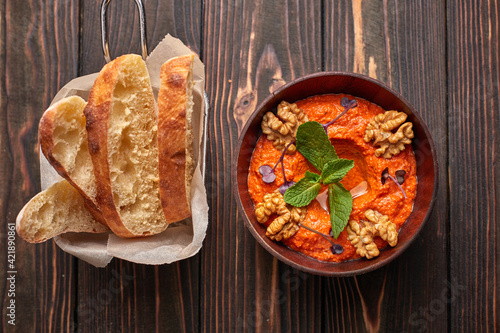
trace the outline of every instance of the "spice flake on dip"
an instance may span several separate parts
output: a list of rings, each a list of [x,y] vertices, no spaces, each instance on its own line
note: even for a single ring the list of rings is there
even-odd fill
[[[406,114],[395,111],[386,111],[374,104],[363,99],[343,94],[330,94],[310,97],[292,104],[281,102],[276,113],[267,112],[262,121],[263,134],[258,140],[251,159],[248,180],[249,193],[255,205],[257,219],[267,230],[266,235],[276,241],[281,241],[293,250],[322,261],[338,262],[363,257],[370,259],[377,256],[386,245],[395,246],[397,242],[397,233],[411,213],[416,193],[416,162],[410,142],[413,137],[412,124],[406,121]],[[325,147],[325,142],[320,140],[321,135],[325,136],[329,146],[334,148]],[[318,131],[322,127],[325,132]]]

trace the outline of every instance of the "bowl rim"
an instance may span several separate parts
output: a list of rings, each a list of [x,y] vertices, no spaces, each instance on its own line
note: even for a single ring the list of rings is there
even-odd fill
[[[305,75],[288,82],[271,93],[260,103],[256,107],[248,119],[240,132],[232,163],[232,172],[233,190],[241,216],[255,240],[271,254],[282,262],[299,270],[318,275],[327,276],[344,277],[364,274],[382,267],[388,264],[399,256],[413,243],[420,233],[432,213],[437,196],[439,180],[439,169],[435,144],[426,124],[416,109],[405,97],[382,82],[365,75],[357,73],[340,71],[322,71]],[[263,107],[278,94],[292,86],[303,81],[326,76],[344,76],[364,80],[379,86],[393,95],[409,108],[417,119],[425,134],[429,144],[433,161],[434,175],[433,193],[427,211],[418,228],[413,234],[410,239],[399,247],[399,249],[392,254],[363,268],[341,272],[332,272],[322,271],[297,263],[278,252],[266,243],[258,233],[254,226],[250,221],[243,206],[239,193],[237,177],[238,171],[238,162],[244,137],[253,121],[257,116]],[[318,261],[326,264],[337,265],[342,263],[330,262],[323,262],[282,245],[289,251],[293,251],[304,256],[309,259]],[[350,260],[361,260],[364,258],[358,258]],[[310,97],[321,94],[319,94],[307,96]],[[349,262],[349,260],[343,262]]]

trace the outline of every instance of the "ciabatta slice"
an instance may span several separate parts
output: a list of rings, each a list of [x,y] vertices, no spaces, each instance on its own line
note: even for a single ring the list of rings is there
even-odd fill
[[[76,189],[67,180],[61,180],[35,196],[25,205],[18,215],[16,221],[16,229],[19,236],[28,242],[35,243],[43,242],[53,237],[66,232],[77,232],[100,233],[109,231],[109,228],[95,220],[85,206],[83,199]]]
[[[88,103],[84,110],[89,144],[89,151],[93,162],[97,185],[97,201],[109,227],[120,237],[134,237],[156,234],[166,229],[168,225],[163,216],[159,197],[158,173],[157,119],[154,98],[146,65],[139,55],[124,55],[105,65],[99,74],[90,93]]]
[[[96,201],[96,187],[92,161],[88,150],[86,126],[83,112],[86,102],[80,97],[76,96],[72,96],[63,99],[48,108],[44,113],[39,124],[39,140],[42,152],[50,163],[59,174],[71,183],[82,196],[87,207],[93,216],[102,223],[106,224]]]
[[[191,216],[190,203],[191,196],[190,192],[191,184],[195,163],[193,155],[193,140],[194,142],[192,123],[193,101],[192,93],[194,84],[192,77],[194,54],[172,58],[163,64],[160,71],[161,84],[158,97],[158,132],[159,164],[160,196],[164,215],[168,223],[179,221]]]

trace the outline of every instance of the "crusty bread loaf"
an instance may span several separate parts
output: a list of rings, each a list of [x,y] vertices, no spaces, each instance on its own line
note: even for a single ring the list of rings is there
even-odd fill
[[[63,99],[48,108],[44,113],[40,121],[39,128],[39,140],[42,151],[49,162],[59,174],[71,183],[81,194],[87,207],[93,216],[100,222],[106,225],[103,217],[96,203],[96,187],[95,180],[91,158],[88,150],[86,126],[83,112],[86,102],[80,97],[76,96],[72,96]]]
[[[61,180],[35,196],[25,205],[18,215],[16,221],[16,228],[19,236],[29,242],[36,243],[43,242],[57,235],[67,232],[80,232],[99,233],[109,231],[107,227],[95,220],[85,207],[83,199],[76,189],[67,180]]]
[[[158,132],[159,162],[160,195],[163,211],[167,222],[172,223],[191,216],[190,203],[191,196],[190,191],[193,172],[195,163],[193,155],[193,131],[192,124],[193,98],[192,94],[193,86],[192,72],[194,55],[174,57],[163,64],[161,70],[161,84],[158,97]]]
[[[124,55],[105,65],[99,74],[90,93],[88,103],[84,110],[89,144],[89,150],[93,163],[97,186],[97,201],[109,227],[119,236],[124,237],[146,236],[158,233],[166,229],[168,225],[163,215],[159,197],[158,171],[157,120],[154,98],[147,69],[141,57],[137,55]]]

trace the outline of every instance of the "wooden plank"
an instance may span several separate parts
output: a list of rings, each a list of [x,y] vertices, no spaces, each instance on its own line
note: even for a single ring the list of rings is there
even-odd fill
[[[95,331],[96,327],[105,332],[117,331],[160,332],[191,332],[199,330],[199,256],[170,265],[152,266],[135,264],[115,259],[104,269],[99,269],[78,260],[78,303],[76,320],[78,331]],[[168,33],[180,38],[194,50],[200,50],[201,4],[196,1],[172,4],[160,1],[146,1],[145,5],[150,51]],[[109,6],[110,38],[110,49],[112,57],[128,53],[140,53],[139,41],[138,18],[134,1],[112,1]],[[82,10],[82,40],[80,58],[80,68],[82,75],[99,71],[104,64],[102,55],[100,25],[100,7],[98,3],[85,1]]]
[[[277,261],[259,245],[247,230],[238,214],[236,203],[232,195],[231,164],[239,132],[256,105],[285,82],[302,75],[315,71],[321,67],[321,4],[301,1],[288,1],[278,4],[261,0],[248,2],[216,1],[206,1],[205,6],[204,58],[207,75],[207,91],[210,97],[212,111],[209,116],[209,132],[207,188],[210,208],[210,226],[202,253],[201,272],[201,326],[206,331],[308,331],[321,329],[321,298],[317,297],[322,281],[320,277],[299,272]]]
[[[74,313],[75,293],[74,259],[57,248],[52,241],[36,245],[27,243],[16,236],[14,244],[8,244],[8,233],[15,222],[16,214],[28,200],[40,190],[40,180],[37,137],[38,120],[59,88],[76,75],[78,39],[78,1],[49,1],[42,4],[35,1],[1,1],[2,15],[1,29],[0,94],[1,105],[0,120],[0,149],[2,153],[2,162],[0,168],[0,211],[2,223],[0,246],[4,249],[15,248],[15,261],[7,262],[7,251],[2,252],[0,277],[2,282],[2,325],[0,332],[29,332],[68,331],[73,329],[72,322]],[[15,312],[15,326],[7,321],[14,318],[5,316]],[[10,301],[15,301],[15,309],[9,309]]]
[[[385,268],[358,277],[345,279],[331,279],[323,291],[333,300],[327,302],[326,328],[331,331],[343,330],[384,331],[390,332],[401,331],[447,331],[447,313],[448,299],[441,296],[448,286],[447,263],[447,177],[446,173],[447,159],[445,48],[445,10],[444,1],[414,2],[357,0],[353,1],[325,2],[325,69],[352,71],[368,75],[384,82],[407,98],[418,110],[428,125],[435,142],[441,168],[438,197],[433,213],[424,229],[413,245],[399,258]]]
[[[500,66],[498,60],[500,56],[500,34],[499,21],[500,5],[495,1],[449,1],[447,9],[448,71],[448,121],[450,168],[450,257],[451,276],[455,279],[458,290],[455,301],[451,303],[451,317],[450,328],[453,332],[492,331],[500,329],[499,315],[500,243],[499,205],[498,192],[500,188],[500,166],[498,162],[500,101],[499,94]]]
[[[211,102],[207,183],[211,210],[211,225],[201,255],[176,264],[152,267],[115,260],[105,269],[96,269],[60,251],[51,241],[40,245],[27,244],[16,237],[16,327],[10,326],[5,315],[0,331],[188,331],[269,331],[467,331],[498,331],[499,235],[498,213],[499,167],[497,150],[499,146],[499,5],[492,1],[428,2],[404,2],[393,0],[323,2],[322,6],[289,1],[278,8],[266,2],[192,2],[179,5],[149,0],[146,6],[150,50],[169,31],[200,53],[207,66],[207,87]],[[230,165],[238,133],[253,108],[272,90],[295,77],[320,69],[357,71],[379,78],[407,97],[423,115],[435,139],[441,168],[439,196],[434,212],[419,238],[401,257],[387,267],[356,278],[329,279],[302,273],[276,261],[256,243],[244,226],[231,195]],[[0,151],[0,214],[4,222],[0,246],[7,249],[8,229],[22,205],[40,189],[36,138],[37,122],[55,92],[71,78],[99,70],[105,62],[101,56],[98,4],[86,1],[17,2],[0,0],[0,77]],[[111,37],[112,55],[140,51],[134,2],[113,2],[110,6],[111,31],[120,31]],[[2,314],[9,314],[8,275],[5,269],[0,274],[3,284]],[[0,260],[2,267],[9,267],[5,254]]]

